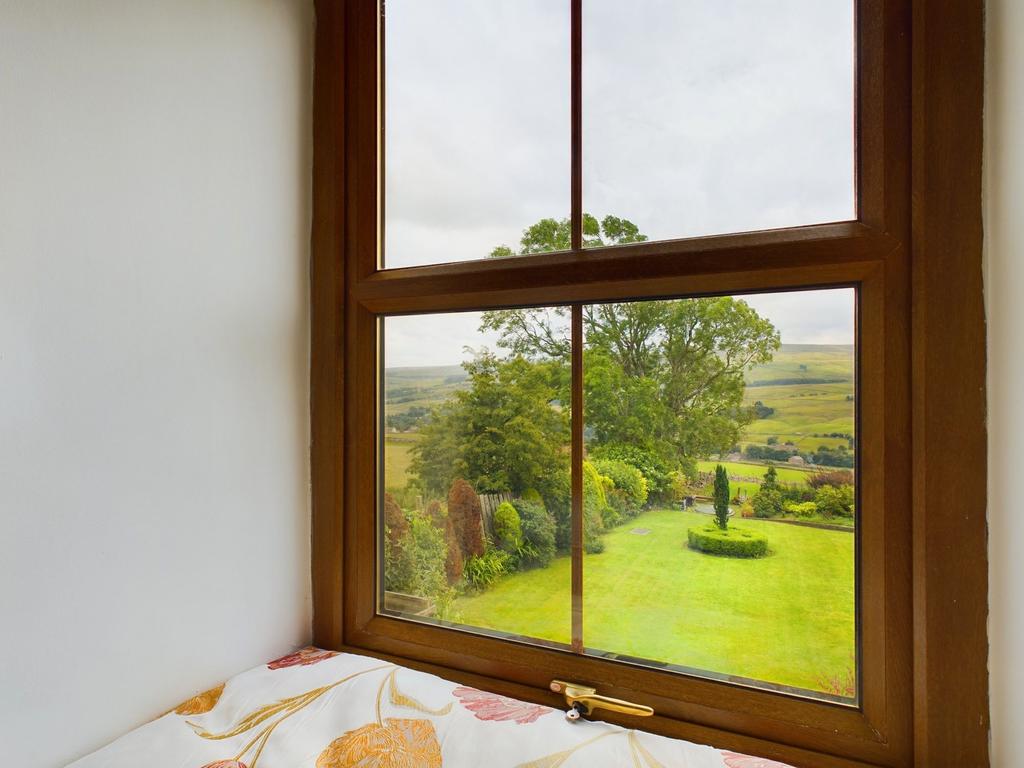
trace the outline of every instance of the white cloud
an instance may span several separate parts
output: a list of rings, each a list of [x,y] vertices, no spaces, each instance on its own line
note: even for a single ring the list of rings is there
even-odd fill
[[[584,208],[596,215],[612,214],[630,219],[652,238],[682,237],[839,220],[853,217],[853,0],[636,0],[584,0]],[[496,245],[516,246],[523,229],[544,217],[566,218],[569,208],[569,0],[445,0],[387,0],[385,32],[386,265],[394,267],[482,258]],[[817,292],[754,297],[749,302],[772,319],[789,343],[852,343],[852,291],[843,298]],[[388,365],[458,363],[463,345],[479,346],[478,320],[463,315],[392,323]]]
[[[468,347],[475,352],[485,348],[499,352],[496,333],[479,331],[481,312],[465,312],[391,317],[385,320],[386,367],[458,365],[474,355],[465,351]],[[783,344],[853,344],[855,290],[851,289],[830,289],[826,290],[783,292],[739,296],[761,315],[771,321],[780,332]]]

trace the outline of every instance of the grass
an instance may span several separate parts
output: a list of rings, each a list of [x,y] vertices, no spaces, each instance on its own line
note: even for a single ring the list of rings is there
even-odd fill
[[[421,437],[418,433],[410,432],[398,434],[389,433],[385,435],[384,457],[385,469],[385,490],[391,492],[405,487],[410,477],[409,470],[412,458],[411,449]]]
[[[825,679],[845,678],[854,652],[854,537],[848,533],[749,520],[732,524],[767,535],[772,554],[762,559],[732,559],[701,554],[686,547],[687,528],[706,525],[709,517],[691,512],[661,510],[647,512],[605,536],[606,552],[584,558],[584,639],[587,647],[710,671],[814,690],[823,690]],[[560,556],[547,568],[506,576],[485,593],[459,598],[454,608],[462,623],[565,643],[570,639],[570,561]],[[630,533],[633,528],[648,528],[646,536]]]

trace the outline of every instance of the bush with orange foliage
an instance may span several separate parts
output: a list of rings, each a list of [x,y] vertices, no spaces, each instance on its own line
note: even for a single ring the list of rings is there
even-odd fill
[[[465,479],[456,479],[450,489],[448,500],[448,517],[453,526],[455,535],[458,541],[463,559],[481,555],[485,552],[482,509],[479,497],[471,485]]]

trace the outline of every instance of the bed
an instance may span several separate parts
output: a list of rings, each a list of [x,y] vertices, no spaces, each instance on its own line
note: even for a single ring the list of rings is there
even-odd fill
[[[563,711],[478,690],[377,659],[308,647],[241,674],[184,702],[171,711],[92,754],[71,764],[71,768],[316,768],[452,768],[466,766],[553,768],[628,766],[643,768],[785,768],[781,763],[598,722],[568,720]]]

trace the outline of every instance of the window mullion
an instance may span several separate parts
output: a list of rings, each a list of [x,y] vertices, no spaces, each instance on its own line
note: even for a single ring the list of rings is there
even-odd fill
[[[583,431],[584,425],[583,402],[583,339],[582,304],[573,304],[571,318],[571,537],[571,576],[572,624],[571,645],[574,652],[583,653],[583,552],[584,524],[583,493]]]
[[[582,0],[571,0],[571,34],[570,55],[571,59],[570,94],[571,166],[571,248],[574,252],[583,248],[583,207],[582,150]]]

